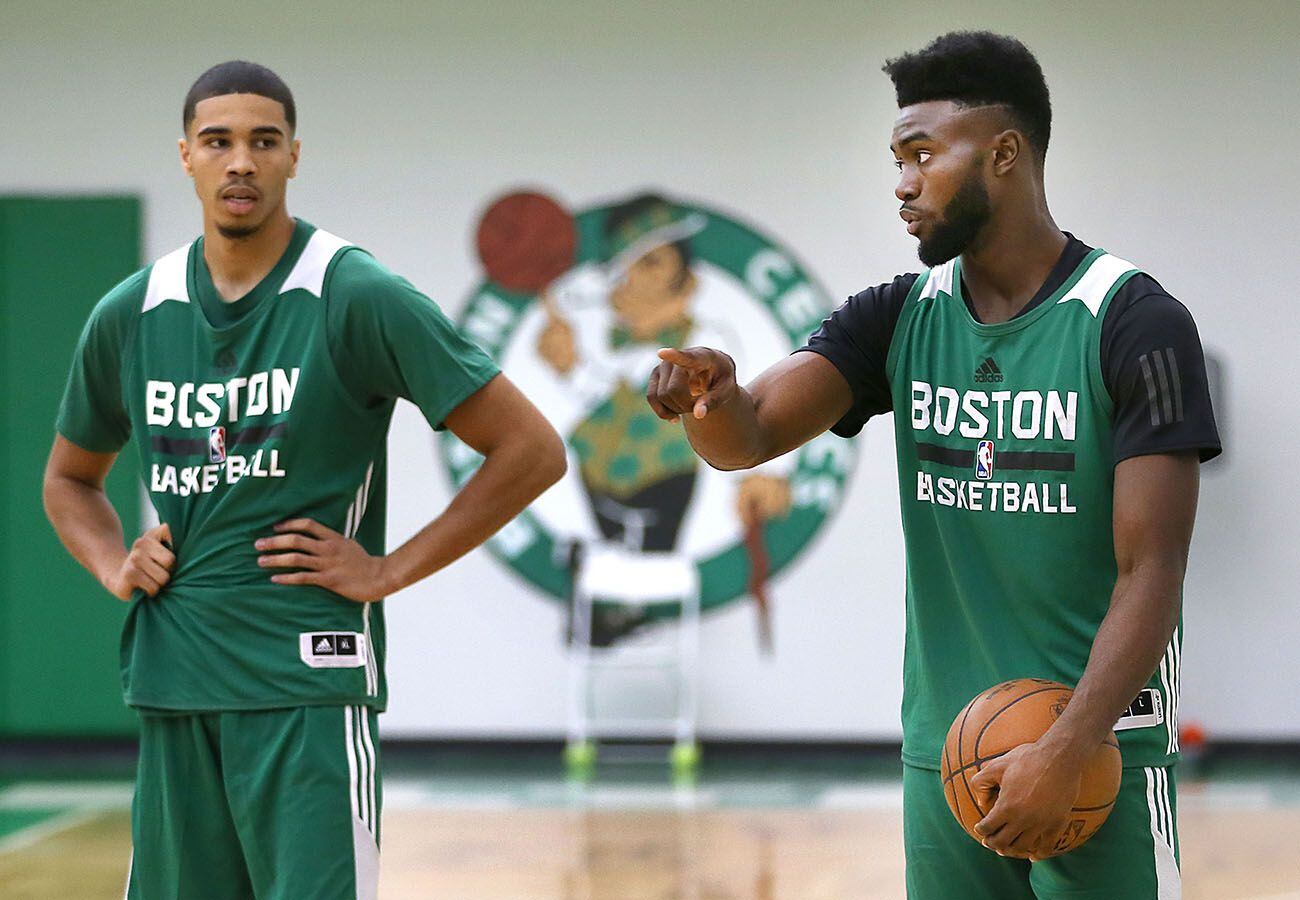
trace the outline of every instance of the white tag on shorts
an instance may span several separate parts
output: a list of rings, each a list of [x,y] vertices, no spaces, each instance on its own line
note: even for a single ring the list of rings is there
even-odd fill
[[[1130,729],[1150,727],[1162,724],[1165,720],[1162,697],[1156,689],[1144,688],[1113,727],[1116,732]]]
[[[300,658],[307,665],[313,668],[358,668],[366,665],[367,657],[367,646],[364,634],[352,632],[309,632],[300,634]]]

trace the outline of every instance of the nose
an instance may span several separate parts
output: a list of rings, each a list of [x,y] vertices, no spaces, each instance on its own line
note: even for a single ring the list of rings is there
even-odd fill
[[[253,174],[255,170],[254,158],[248,146],[243,143],[237,143],[227,158],[228,166],[227,170],[229,175],[246,176]]]
[[[906,203],[917,198],[921,192],[919,175],[914,167],[904,165],[901,171],[899,180],[895,190],[896,197],[902,202]]]

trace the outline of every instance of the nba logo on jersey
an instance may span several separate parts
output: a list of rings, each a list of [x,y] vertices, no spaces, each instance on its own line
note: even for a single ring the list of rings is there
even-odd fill
[[[994,442],[987,440],[981,440],[977,446],[975,465],[975,475],[977,479],[987,480],[993,478],[994,466]]]
[[[224,426],[212,426],[209,432],[209,456],[210,462],[217,463],[226,461],[226,430]]]

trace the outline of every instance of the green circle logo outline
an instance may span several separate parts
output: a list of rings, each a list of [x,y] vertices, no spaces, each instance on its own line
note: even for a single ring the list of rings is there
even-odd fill
[[[833,307],[828,296],[793,255],[756,231],[716,211],[696,204],[683,204],[706,219],[704,227],[690,238],[694,255],[732,276],[772,318],[795,350]],[[856,445],[826,433],[795,451],[797,465],[789,477],[793,504],[787,516],[766,522],[762,528],[769,555],[769,578],[782,574],[811,544],[812,540],[839,506],[857,458]],[[573,586],[565,549],[568,540],[555,535],[527,508],[485,544],[494,559],[554,600],[567,601]],[[537,300],[536,295],[514,293],[484,279],[473,290],[455,323],[498,363],[527,312]],[[702,608],[709,611],[746,595],[750,564],[741,541],[695,562],[700,574]],[[446,430],[437,435],[439,454],[453,488],[458,490],[481,465],[482,457]],[[610,206],[592,206],[577,213],[578,246],[575,267],[600,260],[602,225]]]

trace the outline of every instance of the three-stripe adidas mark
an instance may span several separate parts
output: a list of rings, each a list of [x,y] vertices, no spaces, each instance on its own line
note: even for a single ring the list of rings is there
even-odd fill
[[[978,383],[1001,382],[1004,380],[1003,374],[992,357],[988,357],[975,369],[974,381]]]
[[[1139,357],[1139,363],[1147,391],[1151,424],[1154,428],[1184,421],[1183,389],[1173,347],[1162,350],[1154,350]]]

